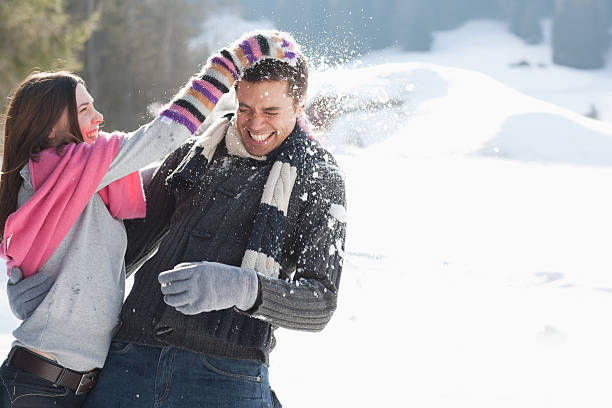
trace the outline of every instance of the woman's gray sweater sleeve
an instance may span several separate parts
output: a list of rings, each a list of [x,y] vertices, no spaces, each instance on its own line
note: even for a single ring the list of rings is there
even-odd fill
[[[182,125],[163,117],[159,117],[133,132],[127,134],[122,141],[118,151],[109,168],[98,188],[98,190],[117,180],[146,166],[151,163],[161,159],[176,149],[191,136],[191,132]]]

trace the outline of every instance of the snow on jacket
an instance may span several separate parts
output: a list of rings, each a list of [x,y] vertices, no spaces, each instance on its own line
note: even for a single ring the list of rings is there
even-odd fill
[[[263,161],[229,155],[225,146],[219,146],[208,167],[204,168],[201,154],[189,154],[194,141],[189,141],[167,158],[145,191],[147,200],[147,218],[126,222],[129,240],[126,260],[129,272],[137,269],[158,246],[157,253],[136,272],[134,284],[121,312],[121,327],[115,340],[158,346],[169,345],[223,357],[266,361],[274,345],[273,330],[277,327],[308,331],[318,331],[324,328],[335,310],[343,257],[345,233],[345,195],[343,178],[332,156],[313,140],[302,173],[298,175],[289,203],[279,279],[259,276],[260,292],[255,306],[247,312],[230,309],[203,313],[192,316],[183,315],[164,303],[157,277],[159,273],[183,262],[205,260],[240,266],[252,229],[264,186],[275,157],[299,129],[297,124],[291,135]]]

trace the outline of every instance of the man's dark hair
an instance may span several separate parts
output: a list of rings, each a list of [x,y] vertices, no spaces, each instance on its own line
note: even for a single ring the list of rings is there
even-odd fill
[[[303,57],[298,57],[295,66],[277,59],[264,59],[260,61],[253,66],[246,69],[241,79],[248,82],[277,81],[287,81],[289,86],[289,94],[297,105],[306,93],[308,82],[308,70],[306,62]]]

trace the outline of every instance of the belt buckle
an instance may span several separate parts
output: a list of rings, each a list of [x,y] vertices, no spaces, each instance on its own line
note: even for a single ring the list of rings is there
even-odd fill
[[[97,370],[88,372],[82,375],[78,386],[75,392],[75,395],[78,396],[87,394],[93,388],[97,382],[98,373]]]

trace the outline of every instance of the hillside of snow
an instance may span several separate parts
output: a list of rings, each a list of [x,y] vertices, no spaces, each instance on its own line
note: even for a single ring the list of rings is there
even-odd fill
[[[448,407],[607,407],[611,405],[612,329],[609,316],[612,305],[612,188],[612,124],[582,116],[590,103],[596,103],[602,113],[611,112],[612,70],[586,72],[551,66],[544,46],[525,46],[509,34],[501,24],[485,21],[468,24],[454,31],[436,34],[433,53],[399,53],[396,49],[378,52],[347,68],[312,72],[308,106],[319,100],[340,108],[320,117],[319,136],[337,158],[346,175],[349,222],[344,265],[337,312],[324,332],[313,334],[277,329],[277,347],[271,355],[270,381],[285,407],[339,406]],[[0,354],[6,354],[10,347],[10,333],[17,323],[8,307],[4,291],[0,291]],[[528,58],[531,67],[513,68],[507,64]]]
[[[288,406],[306,407],[316,405],[372,406],[376,405],[441,407],[508,406],[607,406],[612,400],[608,393],[606,368],[611,362],[612,329],[606,324],[612,301],[612,262],[608,255],[612,240],[612,194],[608,188],[612,175],[612,125],[597,121],[520,93],[480,73],[424,63],[393,63],[316,75],[312,95],[342,93],[354,108],[331,123],[326,141],[346,172],[349,216],[346,259],[338,311],[327,330],[315,336],[278,330],[279,348],[272,355],[272,382]],[[392,105],[388,107],[359,111],[370,100]]]
[[[612,58],[612,54],[608,57],[609,62],[605,68],[596,70],[580,70],[552,64],[551,37],[551,20],[542,20],[544,39],[542,43],[537,45],[526,45],[517,37],[510,33],[505,23],[491,20],[478,20],[469,22],[454,30],[435,32],[431,52],[400,52],[396,48],[370,53],[354,63],[367,65],[392,62],[407,62],[418,61],[473,70],[486,74],[521,92],[566,108],[580,114],[587,114],[594,106],[600,119],[612,123]]]

